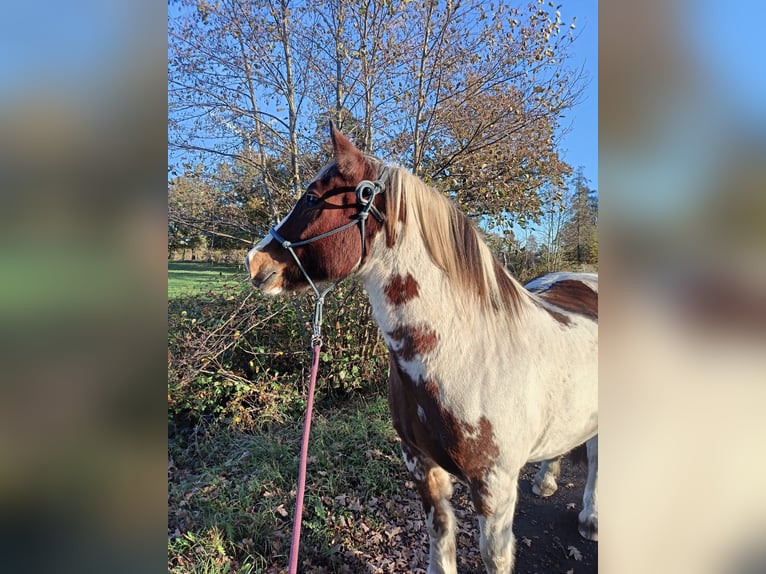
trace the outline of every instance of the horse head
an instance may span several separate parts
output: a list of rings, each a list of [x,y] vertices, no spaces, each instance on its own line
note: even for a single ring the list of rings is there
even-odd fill
[[[246,255],[245,264],[253,284],[267,294],[274,295],[282,292],[303,290],[318,282],[328,282],[340,280],[351,274],[363,263],[368,247],[383,227],[383,208],[385,200],[381,183],[374,180],[380,177],[381,163],[363,154],[330,122],[333,157],[319,172],[287,216]]]

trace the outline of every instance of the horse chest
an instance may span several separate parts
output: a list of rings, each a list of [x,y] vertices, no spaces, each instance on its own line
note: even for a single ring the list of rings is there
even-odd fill
[[[468,481],[480,481],[492,467],[500,452],[492,425],[486,417],[482,417],[475,423],[470,423],[462,419],[450,410],[444,401],[438,385],[432,380],[421,375],[416,380],[403,368],[397,355],[392,353],[389,381],[389,403],[394,426],[405,445],[420,454],[429,458],[454,475]]]

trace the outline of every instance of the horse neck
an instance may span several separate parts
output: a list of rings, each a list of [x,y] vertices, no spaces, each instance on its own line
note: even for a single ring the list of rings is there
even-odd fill
[[[395,246],[388,248],[382,233],[372,244],[369,258],[360,274],[370,299],[377,322],[384,333],[404,325],[440,323],[463,326],[468,329],[473,322],[486,329],[488,320],[500,322],[500,313],[495,313],[495,317],[488,316],[486,310],[482,310],[475,298],[461,291],[455,283],[446,279],[444,273],[432,260],[421,236],[417,231],[412,230],[408,233],[400,233]],[[524,296],[522,301],[526,304],[528,297]],[[526,295],[522,287],[518,286],[519,290]]]

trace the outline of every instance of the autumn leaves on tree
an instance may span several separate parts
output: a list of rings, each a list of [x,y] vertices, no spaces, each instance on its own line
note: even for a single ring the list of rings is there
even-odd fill
[[[572,170],[560,157],[556,142],[565,129],[562,116],[577,103],[587,77],[569,65],[569,49],[577,34],[574,19],[564,21],[560,6],[538,1],[520,8],[481,0],[367,0],[295,1],[184,0],[171,4],[169,26],[169,133],[172,184],[176,197],[200,186],[187,180],[205,180],[219,215],[214,218],[220,232],[247,239],[260,234],[284,214],[304,185],[304,179],[327,159],[325,123],[329,117],[365,151],[409,168],[449,196],[476,219],[504,225],[537,221],[545,214],[546,190],[566,190]],[[223,208],[228,202],[240,209],[240,216]],[[176,218],[189,217],[176,201]]]

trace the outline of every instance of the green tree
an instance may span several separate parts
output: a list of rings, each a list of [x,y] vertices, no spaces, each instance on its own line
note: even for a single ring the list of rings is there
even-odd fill
[[[168,185],[168,241],[169,259],[180,250],[182,259],[186,259],[190,251],[193,256],[198,249],[207,245],[206,227],[204,220],[212,210],[213,194],[209,185],[205,183],[193,173],[175,178]]]
[[[561,231],[564,256],[568,262],[578,265],[598,263],[598,237],[597,233],[598,215],[598,198],[597,191],[590,188],[588,180],[584,177],[582,168],[578,168],[572,178],[572,185],[573,193],[570,214]]]

